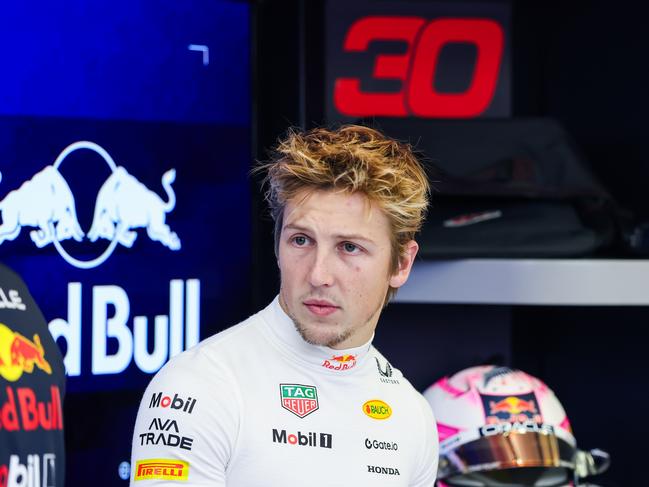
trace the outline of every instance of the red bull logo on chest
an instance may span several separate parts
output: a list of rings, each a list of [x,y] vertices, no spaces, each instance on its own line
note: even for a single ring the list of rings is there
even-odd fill
[[[325,359],[322,364],[322,366],[328,369],[337,371],[350,369],[356,366],[356,355],[346,354],[344,355],[333,356],[331,359]]]

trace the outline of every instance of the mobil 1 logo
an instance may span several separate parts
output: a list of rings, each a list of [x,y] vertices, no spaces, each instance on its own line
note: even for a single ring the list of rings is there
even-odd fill
[[[306,447],[311,447],[331,449],[332,447],[332,439],[333,435],[329,433],[308,432],[304,433],[300,431],[293,433],[289,433],[285,430],[272,428],[272,439],[273,443],[285,444]]]
[[[149,409],[156,408],[167,408],[180,411],[191,414],[196,404],[197,400],[191,397],[184,398],[175,393],[172,398],[170,395],[165,395],[161,392],[153,392],[149,405]]]

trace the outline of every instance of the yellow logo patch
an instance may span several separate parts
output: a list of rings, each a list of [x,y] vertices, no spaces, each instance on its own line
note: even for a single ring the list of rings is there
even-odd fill
[[[35,367],[50,375],[53,373],[49,363],[45,358],[45,353],[38,334],[33,334],[33,341],[19,333],[14,331],[4,324],[0,322],[0,376],[8,381],[13,382],[17,381],[24,373],[33,374]]]
[[[389,418],[392,414],[392,410],[390,406],[382,400],[375,399],[365,402],[362,409],[365,414],[373,419],[382,420]]]
[[[159,459],[148,459],[146,460],[140,460],[136,462],[136,470],[134,479],[135,481],[152,479],[184,481],[188,480],[189,467],[189,463],[181,460]]]

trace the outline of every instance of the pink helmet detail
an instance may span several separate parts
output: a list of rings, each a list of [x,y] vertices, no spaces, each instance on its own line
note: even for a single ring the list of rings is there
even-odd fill
[[[440,447],[438,486],[492,486],[522,485],[565,486],[579,478],[601,472],[608,466],[606,453],[599,467],[586,468],[584,462],[594,465],[591,453],[579,451],[564,409],[552,390],[540,380],[522,371],[490,365],[467,368],[450,377],[444,377],[427,389],[423,394],[431,406],[438,424]]]
[[[450,377],[443,378],[428,388],[423,394],[434,409],[436,419],[446,430],[450,428],[460,431],[470,429],[477,429],[487,424],[510,423],[530,421],[562,428],[571,435],[569,422],[564,409],[552,391],[540,380],[524,372],[503,367],[489,366],[478,366],[463,370]]]

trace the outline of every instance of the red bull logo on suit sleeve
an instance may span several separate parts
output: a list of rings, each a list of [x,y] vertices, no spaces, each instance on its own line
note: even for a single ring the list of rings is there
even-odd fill
[[[45,353],[38,334],[33,334],[33,341],[19,333],[12,331],[9,327],[0,322],[0,376],[11,382],[17,381],[25,373],[33,373],[35,368],[39,369],[46,374],[52,374],[51,366],[45,358]]]

